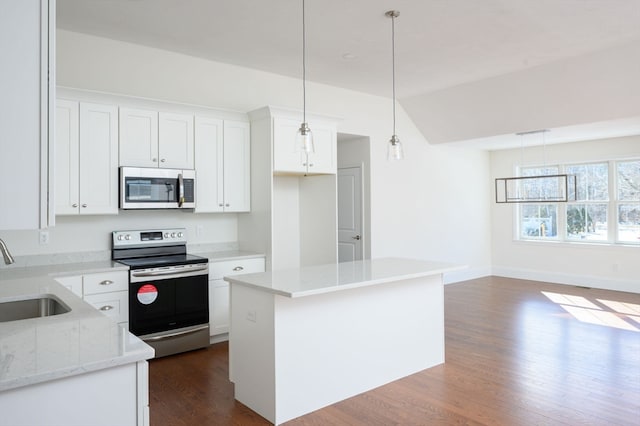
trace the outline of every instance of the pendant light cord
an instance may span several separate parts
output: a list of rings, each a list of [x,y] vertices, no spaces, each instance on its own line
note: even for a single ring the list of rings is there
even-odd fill
[[[393,110],[393,135],[396,135],[396,101],[395,78],[395,18],[394,14],[391,15],[392,27],[392,88],[393,106],[392,104]]]
[[[305,0],[302,0],[302,33],[303,31],[302,38],[303,44],[302,48],[303,64],[303,123],[306,123],[306,45],[305,14]]]

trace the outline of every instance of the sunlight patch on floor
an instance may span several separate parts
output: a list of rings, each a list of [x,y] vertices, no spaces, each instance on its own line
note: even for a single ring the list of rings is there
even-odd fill
[[[559,305],[566,311],[578,320],[587,323],[606,326],[631,331],[640,332],[640,328],[635,325],[640,325],[640,305],[607,300],[596,299],[595,303],[584,297],[543,291],[541,293],[553,302]]]

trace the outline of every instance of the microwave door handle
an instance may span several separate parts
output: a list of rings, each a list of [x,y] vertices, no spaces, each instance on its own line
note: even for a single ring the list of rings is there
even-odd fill
[[[185,200],[184,193],[184,182],[182,173],[178,174],[178,207],[182,207]]]

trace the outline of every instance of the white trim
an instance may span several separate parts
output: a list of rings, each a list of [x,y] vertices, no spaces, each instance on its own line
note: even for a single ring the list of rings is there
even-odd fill
[[[550,283],[580,286],[635,293],[640,293],[640,282],[636,280],[615,279],[606,277],[587,275],[568,274],[564,273],[504,267],[500,266],[494,266],[492,271],[494,276],[540,281]]]
[[[448,272],[443,275],[443,282],[445,285],[480,278],[490,276],[492,275],[492,268],[489,266],[485,266],[483,267],[467,268],[463,270]]]

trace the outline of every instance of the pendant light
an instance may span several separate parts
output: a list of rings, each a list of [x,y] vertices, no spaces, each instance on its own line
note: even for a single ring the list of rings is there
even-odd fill
[[[393,133],[389,143],[387,156],[389,160],[402,160],[404,157],[403,147],[396,133],[396,104],[395,81],[395,19],[401,14],[396,10],[390,10],[385,13],[386,16],[391,18],[392,26],[392,81],[393,103]]]
[[[302,76],[303,84],[303,121],[301,124],[296,136],[296,151],[303,152],[307,154],[314,152],[314,147],[313,136],[306,120],[306,45],[305,22],[305,0],[302,0],[302,68],[303,72]]]

